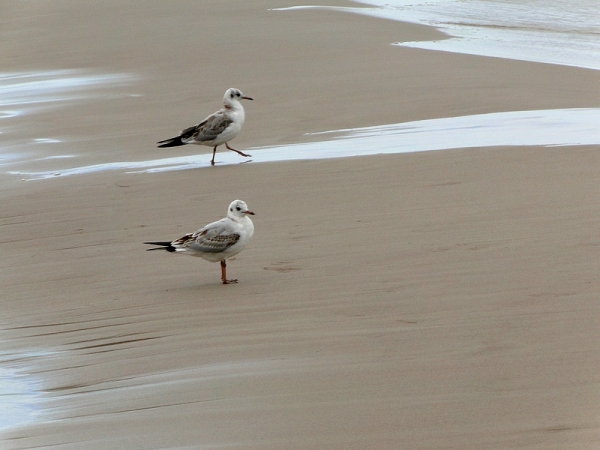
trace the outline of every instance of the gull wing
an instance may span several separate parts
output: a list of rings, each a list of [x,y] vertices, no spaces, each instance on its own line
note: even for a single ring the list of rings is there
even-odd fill
[[[207,141],[211,141],[217,138],[232,122],[231,118],[226,114],[224,110],[222,110],[213,114],[197,125],[186,129],[181,132],[181,136],[182,140],[187,142],[194,141],[202,142]]]
[[[206,253],[219,253],[224,251],[238,242],[241,236],[232,225],[231,221],[227,219],[223,219],[208,225],[194,233],[189,237],[183,245],[194,251],[198,251]]]

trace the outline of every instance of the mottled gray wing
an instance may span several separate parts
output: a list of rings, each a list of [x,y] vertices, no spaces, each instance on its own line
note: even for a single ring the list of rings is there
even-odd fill
[[[192,137],[193,141],[200,141],[200,142],[213,140],[225,130],[233,121],[225,114],[219,111],[206,119],[195,127],[195,131]]]
[[[235,232],[229,227],[220,225],[222,226],[208,226],[198,231],[192,235],[190,240],[184,245],[191,249],[207,253],[219,253],[224,251],[239,241],[240,237],[240,234]],[[216,221],[215,225],[221,223]]]

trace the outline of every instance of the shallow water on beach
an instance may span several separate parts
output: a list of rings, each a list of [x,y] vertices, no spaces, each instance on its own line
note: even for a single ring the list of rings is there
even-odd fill
[[[0,367],[0,410],[0,430],[33,421],[37,418],[40,409],[39,400],[40,396],[39,391],[40,387],[34,378],[21,371],[11,367]]]
[[[597,125],[600,121],[600,108],[505,112],[419,121],[371,127],[332,131],[318,134],[323,136],[323,141],[272,147],[250,149],[253,158],[243,159],[231,152],[221,151],[217,153],[217,164],[263,163],[268,162],[319,159],[428,151],[458,148],[513,146],[571,146],[600,144],[600,134],[597,130]],[[82,166],[77,166],[72,158],[64,169],[38,172],[19,170],[9,170],[10,175],[18,176],[25,180],[46,179],[113,170],[129,173],[148,173],[210,167],[208,154],[201,155],[196,154],[184,156],[144,161],[121,161]]]
[[[592,0],[391,0],[361,0],[356,2],[372,7],[342,8],[328,8],[393,20],[409,22],[434,27],[449,35],[449,39],[435,41],[399,42],[395,45],[425,49],[555,64],[600,70],[600,2]],[[290,10],[312,7],[302,7],[279,9]]]
[[[118,73],[98,73],[90,71],[65,69],[49,71],[0,73],[0,167],[20,161],[45,160],[70,157],[69,155],[59,154],[54,147],[63,141],[54,135],[57,131],[54,113],[70,106],[95,101],[117,98],[123,95],[117,88],[133,84],[133,75]],[[23,137],[31,134],[32,128],[38,137],[33,139]]]

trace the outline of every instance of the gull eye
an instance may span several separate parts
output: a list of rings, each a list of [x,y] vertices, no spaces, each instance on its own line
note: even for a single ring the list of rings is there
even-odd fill
[[[237,211],[241,211],[241,209],[239,206],[237,207],[236,208]]]

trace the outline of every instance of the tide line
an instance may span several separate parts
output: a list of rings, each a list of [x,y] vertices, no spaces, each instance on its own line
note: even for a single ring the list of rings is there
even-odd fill
[[[447,149],[513,146],[575,146],[600,144],[600,134],[597,127],[600,122],[600,108],[583,108],[579,109],[560,109],[504,112],[417,121],[371,127],[337,130],[310,134],[324,137],[323,141],[248,149],[253,157],[243,163],[260,163],[282,161],[322,159],[441,150]],[[143,161],[113,162],[41,172],[13,171],[7,173],[24,177],[28,180],[45,179],[93,173],[102,171],[117,170],[127,173],[151,173],[210,167],[208,155],[192,155]],[[219,154],[218,165],[240,164],[239,158],[223,150]]]

